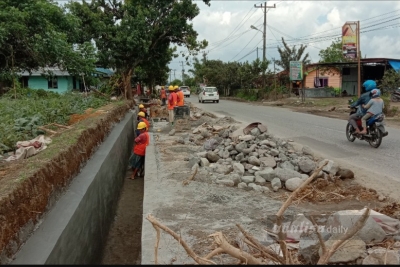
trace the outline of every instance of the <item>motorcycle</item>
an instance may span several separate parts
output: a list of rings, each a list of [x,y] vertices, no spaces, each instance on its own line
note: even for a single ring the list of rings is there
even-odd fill
[[[346,129],[346,136],[348,141],[352,142],[356,139],[367,141],[372,147],[377,148],[381,145],[383,137],[387,136],[388,132],[385,130],[384,113],[372,117],[367,120],[367,134],[363,135],[355,133],[356,130],[354,128],[350,123],[347,124]],[[361,132],[363,129],[361,119],[357,119],[356,122],[359,129]],[[350,115],[356,113],[356,107],[350,107]]]
[[[400,88],[398,88],[398,89],[391,93],[391,101],[396,102],[400,101]]]

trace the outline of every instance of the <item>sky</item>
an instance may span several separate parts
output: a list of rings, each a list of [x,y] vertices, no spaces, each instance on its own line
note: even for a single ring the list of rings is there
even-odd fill
[[[379,0],[359,1],[298,1],[276,0],[267,2],[267,6],[277,6],[268,10],[267,14],[266,47],[266,56],[267,60],[280,58],[277,47],[282,47],[281,36],[285,39],[289,46],[305,44],[311,60],[314,63],[319,61],[319,51],[328,47],[334,39],[341,37],[341,28],[346,21],[360,21],[361,35],[360,49],[363,56],[370,58],[376,57],[385,58],[400,58],[400,1],[383,1]],[[263,2],[256,0],[239,1],[235,0],[211,0],[211,5],[207,6],[200,0],[194,0],[200,10],[200,14],[190,22],[198,33],[198,40],[207,40],[209,44],[205,51],[209,60],[221,60],[225,62],[237,61],[242,62],[247,61],[251,62],[257,58],[256,46],[258,49],[258,57],[262,60],[263,36],[263,12],[261,8],[255,8],[254,5],[260,6]],[[182,79],[182,61],[186,61],[184,57],[180,56],[173,59],[169,65],[171,72],[171,79]],[[186,75],[191,67],[185,64],[184,67]],[[249,28],[252,25],[256,26],[260,31]],[[182,47],[178,47],[178,51],[187,51]],[[56,0],[64,4],[68,0]],[[268,68],[273,71],[273,64]],[[277,66],[276,71],[280,70]]]
[[[282,46],[281,37],[291,46],[296,45],[306,44],[309,55],[312,62],[319,62],[319,51],[329,46],[335,38],[341,38],[341,28],[346,21],[360,21],[360,48],[362,55],[371,58],[377,57],[384,58],[400,58],[400,1],[296,1],[278,0],[274,1],[267,1],[267,6],[275,6],[267,11],[266,52],[266,60],[280,59],[277,47]],[[209,44],[205,51],[209,60],[236,61],[242,62],[255,60],[257,56],[256,47],[259,47],[258,56],[262,60],[263,34],[263,12],[261,8],[255,8],[254,4],[258,6],[263,2],[252,0],[240,1],[226,0],[212,1],[210,7],[199,1],[195,2],[200,10],[200,14],[192,21],[194,29],[198,32],[198,40],[207,40]],[[182,67],[180,62],[186,60],[180,56],[174,59],[168,66],[172,71],[172,79],[181,79]],[[192,67],[184,65],[185,73]],[[252,25],[256,26],[260,31],[249,28]],[[178,51],[185,51],[185,48],[178,47]],[[273,63],[269,68],[273,71]]]

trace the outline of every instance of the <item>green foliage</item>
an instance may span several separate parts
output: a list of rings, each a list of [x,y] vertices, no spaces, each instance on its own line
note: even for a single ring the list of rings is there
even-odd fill
[[[386,116],[390,116],[391,114],[390,109],[391,111],[390,104],[390,97],[386,95],[382,95],[381,98],[383,99],[384,103],[384,107],[383,112]]]
[[[89,108],[97,108],[106,104],[109,101],[92,95],[85,97],[81,94],[73,93],[60,94],[43,90],[35,90],[22,88],[17,91],[17,99],[14,99],[14,92],[7,92],[0,100],[0,113],[2,116],[0,123],[0,153],[14,148],[17,141],[28,140],[32,139],[38,135],[44,133],[36,127],[52,123],[66,124],[72,114],[80,114]]]
[[[53,2],[48,0],[21,0],[17,1],[11,0],[2,0],[0,3],[0,79],[8,82],[16,78],[16,72],[23,71],[31,71],[42,67],[53,66],[58,66],[62,69],[66,69],[74,74],[81,73],[89,74],[95,67],[94,63],[96,60],[94,48],[90,42],[82,42],[80,45],[72,46],[77,39],[78,21],[76,17],[68,13]]]
[[[190,22],[199,14],[199,7],[191,0],[130,0],[124,1],[114,0],[85,2],[71,1],[68,6],[72,13],[79,18],[79,30],[81,41],[95,40],[100,62],[103,66],[116,68],[123,76],[124,89],[128,90],[128,97],[130,97],[131,77],[150,85],[154,83],[162,84],[166,81],[168,70],[167,65],[175,55],[176,49],[170,45],[179,45],[187,48],[186,60],[189,55],[194,55],[207,46],[207,41],[197,41],[197,33]],[[209,0],[204,0],[205,4],[209,4]]]
[[[389,70],[386,70],[383,77],[380,81],[379,89],[383,92],[381,93],[390,93],[394,91],[398,88],[400,87],[400,72],[398,72],[392,69],[387,69]]]
[[[174,79],[176,80],[171,81],[170,85],[177,86],[181,86],[182,85],[182,81],[178,79]]]
[[[325,49],[320,50],[319,54],[320,58],[320,62],[325,63],[347,62],[350,61],[343,56],[342,42],[340,38],[338,38],[333,41],[331,45]]]
[[[298,50],[295,45],[291,48],[288,46],[283,37],[282,38],[282,43],[284,47],[282,48],[278,47],[278,51],[280,55],[280,60],[277,60],[274,62],[284,70],[289,71],[290,67],[290,61],[299,61],[303,62],[304,66],[312,62],[310,61],[309,57],[309,54],[307,53],[303,56],[304,53],[307,46],[302,44]]]
[[[252,101],[257,101],[258,97],[258,90],[251,89],[249,90],[238,90],[236,96],[237,97],[245,100]]]

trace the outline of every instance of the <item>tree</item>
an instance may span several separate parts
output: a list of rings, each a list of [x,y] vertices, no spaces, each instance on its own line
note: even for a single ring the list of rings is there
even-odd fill
[[[339,37],[338,39],[334,40],[330,46],[325,49],[323,49],[319,52],[320,60],[321,63],[333,63],[348,62],[349,60],[343,56],[342,43],[342,42]]]
[[[388,69],[390,70],[386,70],[382,79],[381,79],[379,87],[382,91],[382,93],[391,93],[397,89],[399,87],[400,83],[400,72],[396,71],[392,69]]]
[[[283,37],[282,36],[283,49],[279,48],[278,46],[278,51],[280,55],[280,60],[277,60],[274,62],[284,70],[289,71],[290,69],[290,61],[299,61],[303,62],[304,65],[310,64],[312,62],[308,59],[309,55],[307,52],[303,57],[303,55],[307,46],[302,44],[298,50],[297,50],[295,45],[291,48],[287,45]]]
[[[74,48],[73,42],[77,40],[77,35],[75,32],[77,25],[77,19],[72,15],[67,13],[53,2],[45,0],[39,0],[35,1],[25,0],[16,1],[12,0],[4,0],[0,2],[0,77],[2,80],[15,81],[16,75],[15,73],[21,71],[30,71],[49,66],[57,66],[62,69],[66,69],[73,74],[87,74],[92,73],[95,68],[94,62],[96,61],[93,46],[88,42],[83,42]]]
[[[125,0],[123,4],[120,0],[92,0],[90,4],[85,1],[81,3],[72,2],[68,5],[71,12],[80,18],[81,41],[93,39],[98,49],[100,61],[104,66],[116,68],[122,75],[126,97],[131,99],[131,77],[138,66],[149,61],[155,60],[167,53],[171,44],[185,46],[188,50],[188,55],[196,53],[207,46],[207,41],[197,42],[197,32],[193,29],[193,25],[187,22],[194,19],[199,13],[199,8],[190,0]],[[202,0],[208,5],[210,0]]]

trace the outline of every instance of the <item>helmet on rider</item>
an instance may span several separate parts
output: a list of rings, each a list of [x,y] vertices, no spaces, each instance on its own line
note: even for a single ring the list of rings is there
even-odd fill
[[[381,95],[381,91],[378,89],[373,89],[371,92],[371,97],[374,98],[382,96]]]
[[[376,89],[377,86],[375,81],[371,80],[368,80],[363,83],[363,87],[365,87],[366,92],[373,90],[371,89]]]
[[[174,89],[174,88],[171,84],[168,89],[170,90],[168,91],[173,91]]]

